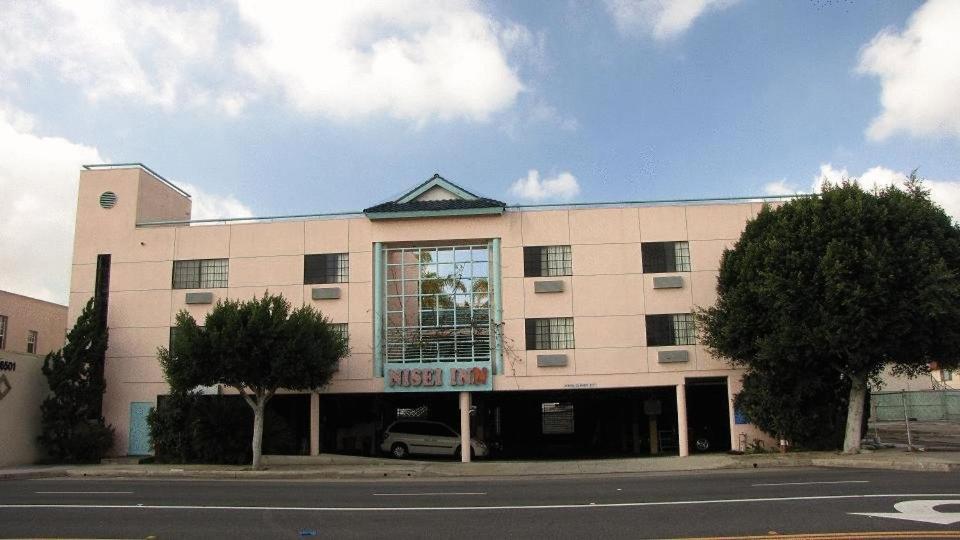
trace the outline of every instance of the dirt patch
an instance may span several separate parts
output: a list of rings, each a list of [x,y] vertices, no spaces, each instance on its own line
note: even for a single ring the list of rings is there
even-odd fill
[[[960,448],[960,422],[934,421],[910,421],[911,440],[914,446],[927,447],[931,449],[940,448],[956,450]],[[870,422],[868,437],[879,437],[881,443],[890,443],[898,445],[907,445],[907,434],[905,422]]]

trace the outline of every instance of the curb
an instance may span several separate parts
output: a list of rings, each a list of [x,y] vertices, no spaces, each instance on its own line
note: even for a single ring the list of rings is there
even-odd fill
[[[517,463],[512,467],[462,467],[455,464],[445,464],[441,467],[432,467],[430,462],[388,467],[375,465],[367,467],[360,465],[341,467],[327,465],[275,470],[223,469],[155,468],[101,468],[97,466],[19,471],[0,471],[0,480],[18,480],[44,478],[101,478],[238,479],[315,479],[319,480],[431,478],[443,479],[458,478],[484,478],[538,476],[574,476],[579,475],[690,472],[722,470],[810,467],[849,468],[934,472],[960,472],[960,462],[886,459],[877,457],[863,458],[796,456],[739,456],[705,467],[694,468],[679,466],[660,468],[635,467],[613,464],[605,471],[601,462],[588,462],[592,465],[585,468],[581,462],[569,467],[550,466],[548,462],[537,462],[533,467]]]
[[[815,459],[811,460],[813,466],[821,467],[842,468],[852,468],[875,469],[931,472],[953,472],[960,471],[960,463],[936,462],[908,461],[884,460],[867,460],[832,458],[826,459]]]
[[[68,475],[66,470],[52,470],[50,471],[40,471],[18,472],[0,472],[0,480],[16,480],[31,479],[50,478],[67,477]]]

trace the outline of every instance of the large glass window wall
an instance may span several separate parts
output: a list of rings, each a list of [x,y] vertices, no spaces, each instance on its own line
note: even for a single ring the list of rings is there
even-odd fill
[[[488,245],[469,244],[465,245],[398,247],[385,249],[386,274],[385,291],[385,354],[387,362],[462,362],[491,360],[491,318],[490,259]]]

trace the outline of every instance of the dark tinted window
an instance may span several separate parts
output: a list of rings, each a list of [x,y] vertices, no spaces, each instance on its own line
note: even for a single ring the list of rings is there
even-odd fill
[[[688,242],[647,242],[641,244],[642,264],[644,274],[645,273],[691,272]]]
[[[559,246],[530,246],[524,247],[524,277],[572,276],[572,261],[571,248],[568,244]]]
[[[692,345],[696,343],[695,325],[692,314],[664,314],[662,315],[649,315],[645,316],[648,347],[659,346]]]
[[[672,315],[647,315],[645,319],[646,321],[646,337],[648,346],[666,346],[673,345],[673,334]]]
[[[173,277],[172,288],[177,289],[204,288],[223,288],[228,286],[228,259],[208,259],[204,260],[191,260],[173,261]]]
[[[538,318],[525,320],[526,350],[548,350],[571,349],[575,348],[574,337],[574,325],[573,318],[566,317],[562,318]]]
[[[304,284],[312,284],[344,283],[349,281],[349,261],[348,254],[344,253],[337,254],[316,254],[304,256]]]

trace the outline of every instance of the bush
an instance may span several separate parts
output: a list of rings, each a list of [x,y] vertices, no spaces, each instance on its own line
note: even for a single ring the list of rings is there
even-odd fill
[[[41,442],[53,462],[62,463],[97,463],[113,445],[114,430],[109,426],[104,425],[102,419],[94,420],[84,420],[68,419],[64,422],[46,423]]]
[[[251,462],[252,423],[253,411],[237,396],[202,396],[188,393],[176,392],[160,399],[157,407],[148,418],[157,461],[168,463],[242,464]],[[295,454],[297,450],[293,434],[284,418],[268,408],[265,420],[264,449],[266,453],[285,454]]]
[[[189,434],[186,429],[201,396],[192,393],[175,391],[171,395],[159,397],[157,407],[150,411],[147,419],[150,431],[151,440],[156,454],[156,460],[160,462],[181,463],[189,462],[193,453]]]
[[[103,376],[103,360],[107,345],[107,330],[92,298],[87,304],[67,336],[67,341],[63,349],[49,353],[44,360],[42,371],[46,378],[50,393],[41,404],[41,433],[37,440],[53,462],[66,463],[94,463],[99,461],[113,445],[114,430],[106,424],[101,414],[102,399],[106,386]]]

